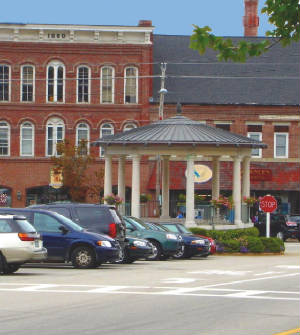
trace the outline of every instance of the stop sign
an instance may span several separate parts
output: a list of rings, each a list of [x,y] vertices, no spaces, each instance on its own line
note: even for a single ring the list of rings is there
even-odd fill
[[[262,211],[269,213],[271,213],[277,209],[277,201],[274,197],[270,195],[266,195],[261,199],[259,204]]]

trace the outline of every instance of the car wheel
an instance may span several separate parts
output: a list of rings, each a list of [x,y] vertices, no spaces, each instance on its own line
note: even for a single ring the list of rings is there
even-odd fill
[[[276,236],[278,238],[282,240],[282,241],[286,241],[285,240],[283,232],[279,231]]]
[[[72,253],[71,258],[72,263],[75,268],[85,269],[90,268],[95,268],[96,266],[96,259],[94,251],[90,248],[85,246],[82,246],[75,248]]]
[[[173,258],[177,259],[181,259],[184,258],[185,254],[185,249],[184,244],[173,256]]]
[[[4,270],[3,271],[4,274],[10,274],[15,272],[19,269],[21,265],[19,264],[7,264]]]
[[[155,261],[160,259],[160,258],[162,254],[162,249],[160,243],[154,240],[149,240],[149,241],[152,246],[153,253],[147,257],[147,260]]]

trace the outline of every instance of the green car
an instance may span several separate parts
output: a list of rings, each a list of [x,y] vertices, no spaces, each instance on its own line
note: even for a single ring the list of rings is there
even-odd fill
[[[171,256],[175,254],[181,249],[182,245],[182,239],[176,234],[171,232],[163,231],[156,231],[151,229],[143,220],[130,216],[123,216],[124,221],[126,225],[126,235],[128,236],[140,238],[148,240],[152,244],[153,248],[153,254],[146,259],[151,260],[159,260],[166,259]]]

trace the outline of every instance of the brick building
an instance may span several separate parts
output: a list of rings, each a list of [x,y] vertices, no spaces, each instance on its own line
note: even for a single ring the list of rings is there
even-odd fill
[[[300,122],[299,95],[299,43],[283,48],[278,44],[267,53],[258,58],[248,60],[245,64],[217,63],[214,53],[209,52],[202,56],[189,49],[189,36],[153,35],[152,21],[140,21],[137,27],[103,26],[42,25],[0,24],[0,191],[2,204],[17,207],[31,203],[55,200],[66,195],[49,187],[52,164],[50,157],[56,153],[56,143],[66,138],[76,145],[81,138],[91,142],[106,134],[115,133],[143,125],[158,119],[160,80],[154,78],[161,75],[159,64],[166,61],[167,71],[164,118],[175,115],[177,101],[182,104],[185,116],[218,127],[261,140],[268,145],[267,149],[253,151],[251,167],[251,193],[258,196],[267,193],[273,194],[286,206],[291,206],[291,211],[299,211],[300,165],[299,126]],[[181,162],[172,162],[171,175],[171,199],[176,200],[178,194],[184,192],[185,165]],[[142,160],[141,192],[155,194],[155,161]],[[231,157],[223,157],[221,167],[221,190],[230,194],[232,185]],[[97,157],[93,169],[104,165],[98,148],[90,148],[90,153]],[[198,192],[209,194],[211,189],[210,182],[197,185]],[[126,185],[130,190],[131,184],[130,173],[131,161],[128,160]],[[113,162],[113,184],[117,185],[117,162]],[[200,156],[198,161],[209,166],[211,161],[202,161]]]
[[[142,125],[148,122],[149,98],[151,94],[152,53],[152,35],[153,29],[151,21],[140,21],[138,26],[99,26],[0,24],[0,193],[4,194],[2,204],[16,207],[25,205],[35,201],[49,201],[60,197],[59,192],[49,187],[50,171],[53,166],[49,158],[56,153],[56,144],[65,138],[76,145],[80,139],[85,139],[89,142],[95,140],[103,135],[121,131]],[[97,158],[96,164],[102,161],[100,151],[91,147],[90,152]]]

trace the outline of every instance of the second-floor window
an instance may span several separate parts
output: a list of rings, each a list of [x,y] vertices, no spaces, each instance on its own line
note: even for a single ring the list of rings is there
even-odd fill
[[[101,91],[100,96],[101,94],[101,100],[100,98],[101,103],[114,103],[114,69],[111,67],[106,66],[101,68]]]
[[[78,68],[77,75],[77,102],[82,103],[88,103],[90,94],[89,92],[90,90],[90,73],[89,68],[85,66],[82,66]]]
[[[79,154],[82,155],[87,155],[89,152],[89,139],[90,141],[89,126],[85,123],[80,123],[76,128],[76,146],[79,147],[80,147]],[[82,145],[81,143],[82,141]]]
[[[262,133],[260,132],[248,132],[248,137],[255,140],[260,141],[262,140]],[[262,149],[258,148],[253,148],[251,154],[252,157],[257,158],[261,158],[262,156]]]
[[[34,70],[33,66],[26,65],[22,67],[21,78],[21,101],[26,102],[30,102],[34,101]]]
[[[125,103],[138,103],[138,69],[134,67],[129,67],[125,69],[125,73],[124,94]]]
[[[57,148],[57,144],[63,141],[64,139],[64,132],[65,126],[64,128],[64,123],[61,119],[57,118],[52,118],[47,122],[46,145],[46,156],[49,156],[58,155]]]
[[[288,158],[288,133],[274,133],[274,157],[277,158]]]
[[[9,101],[10,87],[10,70],[9,66],[0,64],[0,101]]]
[[[0,156],[9,156],[10,154],[10,128],[7,122],[0,122]]]
[[[64,75],[65,70],[63,64],[58,62],[54,62],[50,64],[49,65],[47,69],[47,101],[50,102],[64,102],[64,81],[65,73]]]
[[[34,129],[33,125],[29,122],[25,122],[21,125],[20,132],[20,155],[23,156],[33,156],[34,154]]]

